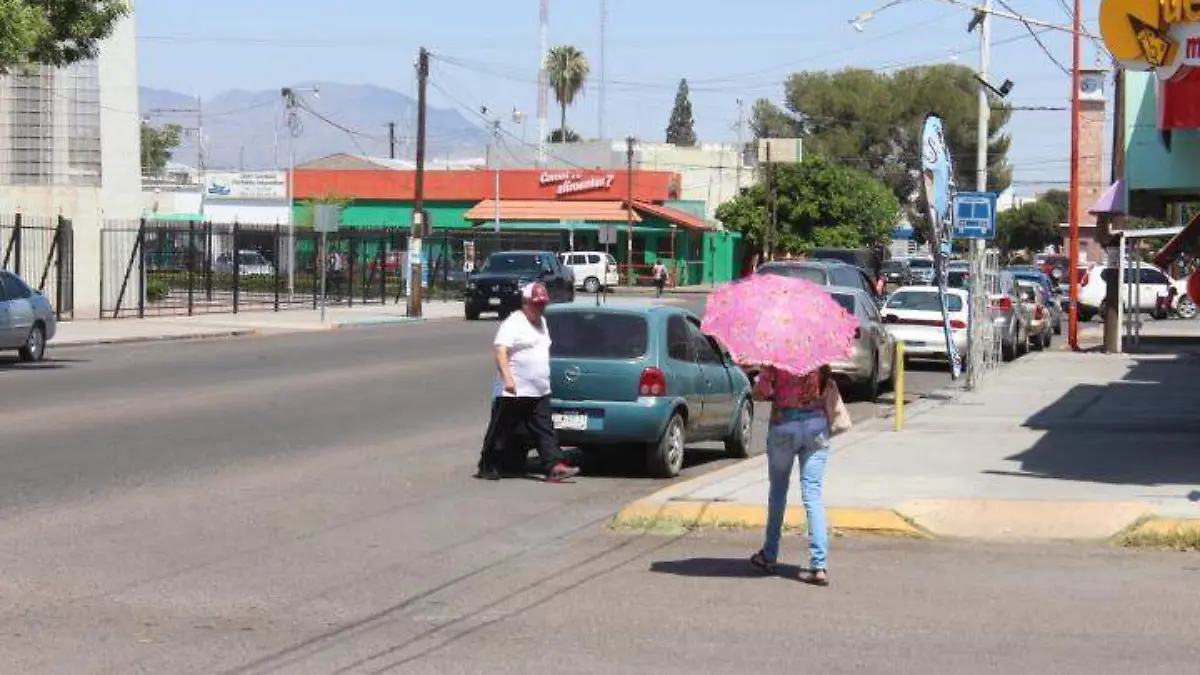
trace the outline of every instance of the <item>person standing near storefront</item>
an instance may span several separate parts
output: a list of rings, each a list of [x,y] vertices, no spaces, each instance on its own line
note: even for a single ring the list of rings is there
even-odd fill
[[[658,259],[652,269],[653,280],[656,291],[656,297],[661,298],[668,281],[668,271],[666,266],[661,259]]]
[[[505,319],[498,331],[494,341],[497,370],[495,379],[492,415],[484,441],[476,477],[485,480],[498,480],[504,467],[506,455],[512,445],[520,439],[523,429],[534,440],[548,482],[560,482],[578,474],[579,470],[566,462],[553,427],[551,414],[550,357],[551,337],[544,316],[545,309],[549,302],[549,293],[543,284],[535,282],[522,288],[522,309]]]

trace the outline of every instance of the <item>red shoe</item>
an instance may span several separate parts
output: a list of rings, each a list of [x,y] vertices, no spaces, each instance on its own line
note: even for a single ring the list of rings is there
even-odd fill
[[[553,467],[548,473],[546,479],[547,482],[562,482],[578,475],[580,471],[579,467],[574,467],[562,462],[560,462]]]

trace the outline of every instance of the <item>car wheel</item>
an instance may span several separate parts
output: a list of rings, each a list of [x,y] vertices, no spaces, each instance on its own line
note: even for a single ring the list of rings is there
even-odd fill
[[[583,288],[586,293],[593,294],[599,292],[601,285],[599,280],[594,277],[589,277],[584,281]]]
[[[1043,334],[1042,350],[1045,350],[1051,348],[1053,340],[1053,332],[1048,331]]]
[[[1011,362],[1017,359],[1017,350],[1015,341],[1008,343],[1002,343],[1002,357],[1005,362]]]
[[[731,458],[742,459],[749,457],[751,450],[753,427],[753,407],[749,399],[742,402],[733,421],[734,427],[730,435],[724,440],[726,455]]]
[[[46,340],[45,339],[45,331],[42,325],[38,322],[31,330],[24,345],[20,348],[19,353],[20,360],[26,362],[39,362],[43,360],[45,353]]]
[[[1030,338],[1027,332],[1026,333],[1023,328],[1018,334],[1018,338],[1015,345],[1016,353],[1017,357],[1023,356],[1029,353],[1030,349]]]
[[[682,415],[676,411],[671,417],[661,438],[651,446],[648,458],[648,466],[649,472],[653,477],[667,479],[676,477],[682,469],[686,444],[686,433],[684,421]]]
[[[478,309],[474,308],[469,305],[464,305],[464,316],[467,321],[477,321],[480,317],[480,313]]]
[[[872,369],[868,378],[862,382],[855,385],[854,394],[857,399],[864,401],[873,402],[877,399],[879,390],[879,376],[878,355],[873,353],[872,360]]]
[[[1031,338],[1030,342],[1031,350],[1042,351],[1045,345],[1045,338],[1044,334],[1039,334]]]
[[[1062,335],[1063,329],[1062,320],[1060,319],[1054,323],[1053,335]]]
[[[1180,318],[1188,320],[1193,319],[1197,316],[1197,306],[1192,300],[1190,296],[1185,295],[1177,302],[1177,311],[1180,317]]]

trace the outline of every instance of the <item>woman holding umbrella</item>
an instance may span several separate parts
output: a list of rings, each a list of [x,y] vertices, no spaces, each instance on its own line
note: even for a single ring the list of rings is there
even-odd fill
[[[800,462],[802,499],[806,512],[811,555],[809,572],[801,580],[823,587],[830,584],[826,564],[829,537],[822,489],[832,435],[849,429],[849,417],[827,364],[850,355],[857,323],[824,289],[807,281],[767,275],[757,275],[718,288],[709,301],[703,324],[704,331],[722,341],[739,364],[760,368],[752,393],[756,400],[772,402],[767,444],[769,489],[768,518],[763,548],[751,557],[751,564],[766,572],[775,573],[792,467]]]

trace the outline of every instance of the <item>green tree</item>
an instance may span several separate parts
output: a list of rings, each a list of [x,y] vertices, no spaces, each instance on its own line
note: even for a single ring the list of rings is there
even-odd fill
[[[944,136],[955,160],[956,180],[959,189],[974,189],[979,85],[971,69],[953,64],[908,68],[889,75],[855,68],[834,72],[803,72],[792,75],[785,83],[785,107],[788,112],[763,99],[755,104],[751,126],[757,137],[802,137],[806,152],[820,153],[831,161],[866,170],[889,186],[920,235],[928,235],[928,225],[922,208],[912,199],[919,189],[921,132],[926,114],[936,112],[944,118]],[[1010,138],[1002,132],[1012,113],[999,97],[989,94],[993,108],[990,125],[988,189],[999,192],[1011,184],[1011,170],[1006,161]]]
[[[697,138],[694,128],[694,122],[693,109],[690,100],[689,89],[686,79],[681,79],[666,130],[666,142],[681,147],[694,147],[697,143]]]
[[[547,140],[552,143],[576,143],[582,140],[580,135],[569,129],[556,129],[551,132]]]
[[[866,172],[831,163],[816,155],[808,155],[800,165],[780,165],[775,168],[778,225],[777,250],[800,253],[818,247],[871,247],[887,244],[900,214],[900,203],[886,185]],[[717,218],[731,229],[742,233],[749,251],[761,250],[767,217],[767,188],[760,182],[717,209]]]
[[[1020,251],[1038,252],[1046,246],[1061,241],[1060,221],[1055,206],[1047,201],[1035,201],[999,214],[997,221],[997,231],[996,244],[1003,251],[1010,254]]]
[[[0,0],[0,73],[15,71],[26,72],[38,65],[61,66],[96,57],[100,42],[111,34],[119,20],[129,14],[130,8],[125,0]]]
[[[157,128],[147,123],[143,122],[141,126],[141,164],[143,176],[161,176],[165,171],[167,164],[171,159],[174,151],[181,143],[183,130],[181,126],[176,124],[170,124]]]
[[[567,109],[583,91],[587,79],[590,74],[590,63],[582,52],[573,46],[564,45],[553,47],[547,55],[545,65],[549,78],[549,83],[561,110],[560,130],[567,131],[566,115]]]
[[[1065,223],[1069,222],[1070,216],[1070,194],[1067,190],[1052,189],[1039,196],[1039,200],[1052,206],[1055,210],[1059,223]]]

